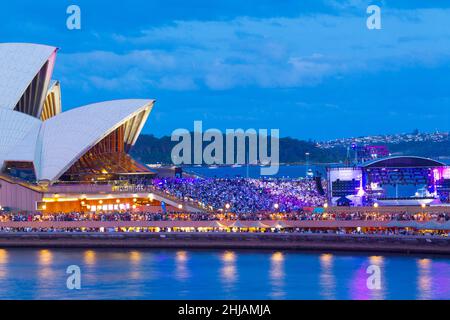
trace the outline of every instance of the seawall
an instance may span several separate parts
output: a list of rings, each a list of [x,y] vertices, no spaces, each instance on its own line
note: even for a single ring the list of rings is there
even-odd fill
[[[202,233],[198,232],[192,233],[176,232],[164,233],[160,232],[132,233],[100,233],[96,232],[76,233],[60,233],[26,232],[8,233],[0,233],[0,247],[22,247],[27,248],[31,247],[74,248],[156,248],[243,249],[309,250],[318,251],[343,251],[376,252],[414,254],[437,254],[450,255],[450,238],[433,236],[395,236],[373,235],[346,235],[324,234],[276,233],[234,233],[212,232]]]

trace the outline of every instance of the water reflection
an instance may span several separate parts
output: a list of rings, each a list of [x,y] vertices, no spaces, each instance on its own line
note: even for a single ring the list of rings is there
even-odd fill
[[[369,259],[370,264],[379,266],[381,268],[383,266],[384,262],[384,257],[382,256],[370,256]]]
[[[175,277],[180,281],[184,281],[189,278],[189,271],[187,267],[188,255],[186,251],[181,250],[176,252],[176,256],[175,261],[176,259],[176,264]]]
[[[384,258],[381,256],[371,256],[361,264],[360,268],[357,269],[355,274],[351,285],[352,287],[350,292],[351,294],[351,298],[357,300],[377,300],[384,299],[387,290],[387,286],[388,282],[385,276]],[[371,280],[378,276],[379,276],[380,288],[372,288],[373,283]],[[379,275],[374,274],[372,270],[369,269],[370,266],[378,267]]]
[[[130,260],[132,264],[137,265],[141,262],[142,256],[141,252],[137,251],[131,251],[130,254]]]
[[[53,252],[47,249],[42,249],[37,252],[38,257],[37,262],[38,260],[38,265],[37,288],[35,293],[39,297],[45,297],[49,295],[51,296],[53,288],[53,284],[56,279],[56,274],[53,268]],[[64,268],[61,272],[65,272]],[[63,283],[65,288],[65,282],[63,282]]]
[[[0,249],[0,280],[6,279],[7,278],[8,270],[8,262],[9,260],[8,251],[4,249]]]
[[[3,264],[1,265],[8,263],[8,251],[4,249],[0,249],[0,264]]]
[[[50,251],[46,249],[41,249],[43,250],[38,251],[38,258],[39,270],[38,274],[39,278],[40,281],[44,281],[51,278],[53,274],[53,270],[52,270],[51,266],[53,259],[53,253]]]
[[[373,300],[381,300],[385,299],[385,294],[387,290],[387,286],[388,284],[385,271],[384,258],[383,256],[371,256],[370,255],[369,260],[370,265],[377,266],[381,272],[380,277],[380,285],[381,285],[379,289],[369,289],[370,293],[370,298]],[[368,278],[371,274],[367,274]]]
[[[330,254],[322,254],[319,259],[320,259],[321,272],[320,273],[320,278],[321,294],[324,299],[330,299],[328,300],[336,299],[336,282],[333,270],[334,255]]]
[[[235,289],[235,284],[238,277],[236,265],[236,254],[232,251],[225,251],[221,256],[222,266],[220,270],[220,274],[224,287],[225,291],[231,291]]]
[[[142,256],[141,252],[134,250],[129,253],[129,260],[131,264],[130,272],[129,273],[129,277],[130,279],[137,280],[141,278],[142,276],[141,272]]]
[[[431,257],[420,259],[415,257],[389,255],[384,257],[359,254],[325,254],[290,252],[289,253],[260,251],[201,251],[158,249],[147,250],[109,249],[59,249],[45,250],[11,249],[0,249],[0,276],[1,282],[0,299],[56,299],[60,298],[141,299],[173,299],[184,298],[207,299],[211,298],[234,299],[265,299],[269,298],[286,299],[296,298],[319,299],[408,299],[412,297],[422,299],[450,299],[450,260],[446,257]],[[78,263],[82,269],[82,291],[66,289],[66,267]],[[366,272],[370,265],[379,266],[381,273],[381,290],[371,290],[367,285],[367,280],[371,275]],[[299,271],[299,265],[304,269]]]
[[[427,300],[432,298],[431,291],[432,293],[432,275],[431,271],[432,263],[430,259],[417,259],[418,275],[417,283],[418,293],[418,299]]]
[[[96,255],[95,251],[91,250],[86,250],[84,253],[84,260],[85,264],[89,266],[94,265],[95,265],[96,261]]]
[[[284,288],[285,284],[284,281],[285,277],[284,266],[284,256],[282,252],[276,252],[271,255],[270,276],[272,288],[271,297],[275,299],[281,299],[285,297],[285,293]]]
[[[53,260],[53,253],[50,251],[46,249],[43,249],[38,252],[39,262],[39,264],[42,266],[47,266],[51,264]]]

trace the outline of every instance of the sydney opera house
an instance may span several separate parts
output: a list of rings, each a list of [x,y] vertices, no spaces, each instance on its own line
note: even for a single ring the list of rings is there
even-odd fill
[[[134,160],[128,153],[135,143],[153,107],[154,100],[119,100],[96,103],[71,109],[62,113],[60,82],[51,79],[58,49],[50,46],[33,44],[13,43],[0,43],[0,207],[23,210],[44,210],[53,205],[52,210],[79,210],[83,207],[116,208],[123,205],[130,198],[135,202],[144,195],[138,195],[131,189],[126,194],[126,184],[115,186],[101,181],[125,181],[154,174],[150,169]]]

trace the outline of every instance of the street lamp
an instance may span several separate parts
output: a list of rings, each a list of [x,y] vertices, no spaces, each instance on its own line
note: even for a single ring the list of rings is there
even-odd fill
[[[274,204],[274,209],[277,210],[279,209],[279,204],[277,203]]]
[[[306,164],[305,162],[306,166],[306,177],[308,177],[309,171],[309,160],[310,154],[311,153],[307,152],[305,154],[306,162],[305,160]]]

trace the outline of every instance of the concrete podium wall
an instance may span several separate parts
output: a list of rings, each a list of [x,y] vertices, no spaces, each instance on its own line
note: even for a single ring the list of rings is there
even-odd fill
[[[0,205],[3,207],[8,207],[17,210],[17,209],[27,211],[36,211],[36,203],[42,200],[44,194],[16,182],[3,179],[0,176]]]

